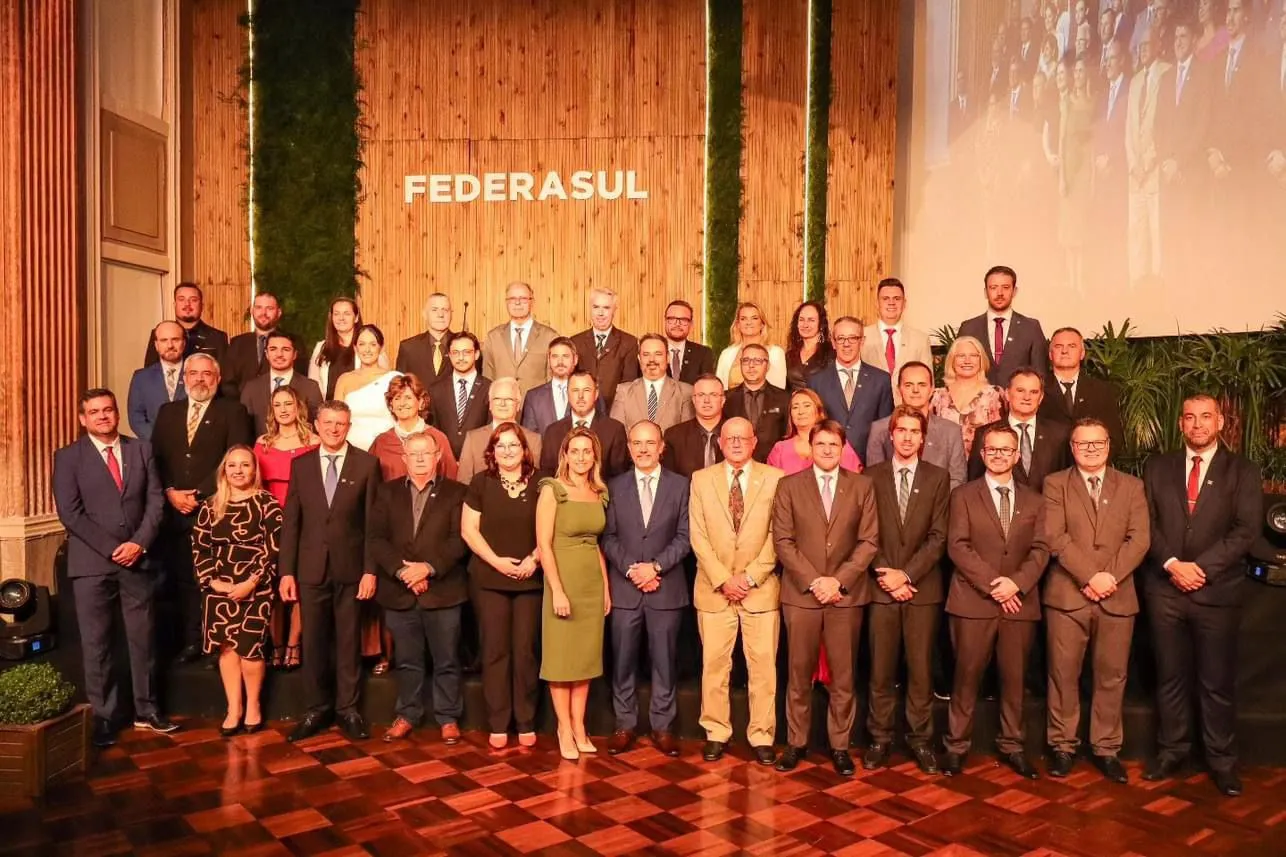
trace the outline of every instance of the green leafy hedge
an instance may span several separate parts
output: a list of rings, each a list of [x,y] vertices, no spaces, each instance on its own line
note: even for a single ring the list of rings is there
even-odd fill
[[[738,299],[739,271],[739,235],[743,195],[741,172],[744,110],[742,83],[743,10],[741,0],[707,0],[707,105],[704,300],[705,340],[716,352],[727,346]]]
[[[51,663],[26,663],[14,666],[0,673],[0,725],[31,725],[53,718],[65,712],[71,704],[75,691],[74,686],[65,680]]]
[[[824,303],[826,298],[825,281],[827,227],[828,146],[829,115],[832,85],[831,67],[832,27],[832,0],[814,0],[810,3],[809,34],[809,89],[807,95],[806,170],[804,220],[804,275],[806,299]]]

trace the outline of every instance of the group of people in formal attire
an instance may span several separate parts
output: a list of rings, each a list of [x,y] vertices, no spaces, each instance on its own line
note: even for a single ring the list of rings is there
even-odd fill
[[[635,336],[616,327],[617,295],[592,288],[588,329],[567,337],[532,318],[533,289],[515,282],[504,291],[507,319],[484,336],[453,330],[450,298],[429,296],[426,331],[402,342],[389,369],[381,330],[363,322],[353,298],[333,301],[325,340],[303,361],[272,294],[254,297],[254,330],[229,340],[201,320],[201,290],[187,283],[175,289],[176,321],[159,324],[126,403],[135,438],[120,433],[115,394],[98,388],[81,396],[82,439],[56,453],[53,484],[65,527],[97,744],[111,743],[125,711],[109,671],[117,602],[125,614],[138,727],[174,729],[157,711],[152,643],[158,588],[166,587],[178,617],[180,657],[214,655],[228,696],[224,735],[261,729],[264,669],[278,654],[304,672],[307,710],[289,737],[301,741],[335,724],[353,740],[370,737],[359,707],[364,635],[390,657],[399,695],[384,741],[401,741],[432,719],[447,743],[459,742],[463,712],[461,648],[475,633],[490,747],[535,744],[540,682],[548,684],[563,758],[598,752],[584,725],[590,681],[607,677],[616,721],[606,752],[624,753],[646,732],[660,752],[679,755],[675,729],[683,625],[694,618],[700,642],[700,717],[706,761],[719,760],[733,736],[729,686],[738,643],[746,666],[750,715],[744,737],[758,762],[789,772],[808,754],[815,683],[826,685],[829,759],[840,775],[853,775],[859,645],[866,640],[870,661],[864,767],[890,763],[902,692],[908,753],[925,773],[959,774],[970,751],[975,705],[989,663],[999,674],[1001,760],[1026,777],[1038,775],[1024,748],[1024,679],[1036,651],[1045,650],[1050,776],[1067,777],[1077,760],[1081,673],[1093,673],[1088,754],[1107,777],[1121,782],[1122,706],[1134,621],[1142,602],[1150,613],[1158,671],[1159,750],[1145,777],[1171,777],[1191,756],[1195,698],[1207,764],[1224,794],[1240,794],[1235,737],[1236,627],[1245,553],[1257,531],[1262,487],[1256,466],[1218,443],[1223,419],[1217,399],[1198,395],[1183,404],[1184,449],[1151,459],[1142,480],[1111,467],[1123,437],[1115,389],[1085,373],[1082,334],[1062,327],[1047,340],[1039,321],[1014,311],[1018,274],[1000,265],[984,275],[985,312],[960,324],[937,388],[928,336],[905,323],[906,286],[892,277],[877,284],[878,318],[868,325],[809,301],[797,308],[781,348],[756,304],[741,303],[722,354],[690,339],[694,309],[681,299],[667,305],[662,332]],[[933,734],[935,662],[953,660],[946,734]],[[651,669],[646,728],[636,688],[644,651]],[[784,742],[778,734],[778,669],[786,674]]]

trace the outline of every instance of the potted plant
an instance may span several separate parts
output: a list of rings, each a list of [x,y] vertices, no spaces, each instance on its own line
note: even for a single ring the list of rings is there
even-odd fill
[[[85,773],[91,734],[90,706],[83,704],[72,706],[75,688],[49,663],[29,663],[15,666],[0,673],[0,798],[41,797],[48,786]]]

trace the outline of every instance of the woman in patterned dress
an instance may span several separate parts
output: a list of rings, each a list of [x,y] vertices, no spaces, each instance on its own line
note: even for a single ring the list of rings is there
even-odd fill
[[[979,340],[970,336],[961,336],[954,340],[945,358],[944,369],[945,386],[935,390],[928,404],[931,415],[947,419],[960,425],[965,456],[968,460],[977,428],[1000,419],[1005,409],[1004,391],[1000,387],[990,384],[987,379],[990,363],[986,350]]]
[[[256,732],[264,726],[260,698],[265,669],[263,651],[271,616],[282,516],[281,508],[272,494],[261,487],[255,453],[249,446],[236,445],[227,452],[219,468],[216,493],[201,505],[193,535],[194,566],[199,587],[203,592],[204,652],[219,652],[218,662],[227,700],[227,712],[220,731],[225,738],[243,731]]]

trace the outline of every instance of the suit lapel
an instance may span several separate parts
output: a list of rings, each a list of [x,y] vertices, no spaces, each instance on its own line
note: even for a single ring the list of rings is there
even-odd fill
[[[1085,480],[1078,469],[1074,468],[1069,473],[1069,478],[1072,484],[1071,491],[1077,498],[1089,519],[1093,522],[1096,532],[1098,523],[1098,510],[1090,494]],[[1108,489],[1109,481],[1105,472],[1103,484],[1100,488],[1100,503],[1104,503],[1108,498]]]
[[[120,453],[119,461],[122,469],[122,481],[121,494],[124,495],[129,488],[136,471],[143,465],[142,459],[138,452],[137,444],[127,440],[122,436],[118,445]],[[106,466],[104,461],[104,470]]]
[[[730,494],[729,490],[726,466],[721,466],[715,471],[713,480],[716,497],[718,501],[719,506],[727,518],[731,526],[732,520],[729,499]]]
[[[1224,452],[1222,446],[1218,446],[1210,460],[1210,465],[1206,473],[1202,476],[1200,489],[1195,507],[1192,513],[1192,517],[1196,517],[1207,505],[1206,500],[1210,493],[1210,489],[1215,486],[1216,482],[1222,482],[1225,473],[1228,456]],[[1186,507],[1186,481],[1185,479],[1184,493]]]
[[[346,453],[341,467],[337,486],[329,508],[333,510],[338,506],[342,495],[354,482],[355,471],[357,466],[354,462],[356,447],[350,445]]]
[[[980,503],[985,509],[997,532],[1000,536],[1002,542],[1007,542],[1007,537],[1001,523],[995,501],[991,494],[991,490],[985,478],[978,480],[979,487],[976,492],[980,495]],[[1011,527],[1017,512],[1016,502],[1011,498]],[[1011,497],[1016,497],[1016,492],[1012,492]],[[1011,490],[1014,484],[1011,483]]]

